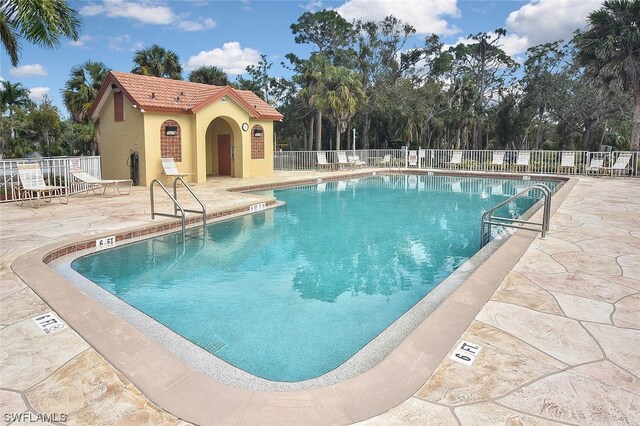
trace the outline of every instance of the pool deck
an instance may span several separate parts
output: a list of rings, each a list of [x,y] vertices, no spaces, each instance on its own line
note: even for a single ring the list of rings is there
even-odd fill
[[[311,392],[263,392],[217,386],[166,363],[154,344],[137,335],[129,341],[114,315],[106,315],[82,294],[55,294],[58,278],[40,273],[44,265],[29,264],[33,256],[74,239],[171,222],[167,217],[151,222],[148,189],[135,187],[131,195],[109,198],[72,196],[67,206],[54,201],[38,209],[12,204],[0,204],[0,420],[7,425],[21,413],[49,416],[49,420],[69,424],[235,424],[347,424],[363,420],[368,424],[562,424],[617,425],[640,424],[640,179],[578,177],[565,187],[566,197],[555,204],[550,233],[543,240],[529,232],[518,232],[485,263],[484,268],[429,318],[431,333],[453,334],[433,345],[431,360],[419,329],[401,345],[400,352],[355,380]],[[272,178],[214,179],[193,188],[212,212],[243,208],[262,199],[258,196],[225,191],[232,187],[325,178],[337,172],[279,172]],[[53,309],[73,327],[45,336],[31,318]],[[471,366],[449,358],[462,340],[482,347]],[[180,395],[206,394],[214,388],[220,391],[218,403]],[[152,364],[153,377],[139,377],[134,366]],[[158,203],[160,211],[169,211],[169,204]],[[457,312],[468,320],[454,318]],[[477,311],[468,307],[479,303]]]

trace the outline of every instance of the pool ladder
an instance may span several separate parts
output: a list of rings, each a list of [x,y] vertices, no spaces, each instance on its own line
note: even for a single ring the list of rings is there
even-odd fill
[[[185,240],[186,216],[186,212],[202,214],[202,218],[203,230],[206,229],[206,208],[204,204],[184,180],[182,177],[176,177],[173,183],[173,194],[172,196],[165,186],[157,179],[153,180],[150,185],[151,220],[155,219],[155,216],[175,217],[181,219],[183,244]],[[155,212],[154,195],[154,184],[158,184],[164,193],[172,200],[174,208],[174,214],[164,213],[159,213]],[[200,204],[201,210],[184,209],[178,201],[177,188],[178,181],[182,183],[184,187],[188,190],[195,200]]]
[[[535,184],[527,188],[490,209],[483,214],[481,228],[481,247],[485,245],[490,241],[491,235],[491,229],[492,225],[522,229],[541,232],[541,238],[544,238],[549,229],[550,212],[551,204],[551,191],[545,184]],[[527,194],[534,190],[538,190],[542,192],[544,197],[543,216],[542,223],[538,222],[508,218],[493,216],[494,212],[508,203]],[[525,226],[530,225],[538,226],[541,228],[536,228]]]

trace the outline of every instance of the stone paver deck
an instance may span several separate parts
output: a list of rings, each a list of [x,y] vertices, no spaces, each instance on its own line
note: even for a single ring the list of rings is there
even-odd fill
[[[640,184],[637,179],[581,178],[552,217],[551,230],[546,239],[535,239],[459,339],[483,346],[474,364],[467,366],[445,357],[412,396],[385,413],[366,421],[371,424],[552,424],[625,425],[640,424]],[[131,196],[72,198],[67,206],[52,203],[37,210],[12,204],[0,205],[0,418],[4,424],[16,422],[19,413],[29,413],[32,420],[39,414],[65,416],[48,419],[68,424],[182,424],[186,422],[151,402],[134,384],[71,328],[45,337],[30,318],[52,309],[11,270],[14,260],[33,249],[78,235],[86,235],[150,224],[147,188],[135,188]],[[279,173],[270,179],[216,179],[194,188],[211,210],[231,209],[255,202],[260,197],[224,191],[228,187],[330,175],[329,173]],[[308,410],[321,413],[322,397],[309,399],[301,418],[295,418],[295,408],[284,395],[281,408],[270,402],[271,418],[261,417],[246,407],[239,407],[238,423],[298,423],[302,422],[342,424],[361,419],[350,413],[332,418],[308,417]],[[371,395],[372,403],[388,389],[372,388],[361,390]],[[261,404],[259,391],[251,394],[251,405]],[[158,380],[162,380],[172,372],[159,369]]]

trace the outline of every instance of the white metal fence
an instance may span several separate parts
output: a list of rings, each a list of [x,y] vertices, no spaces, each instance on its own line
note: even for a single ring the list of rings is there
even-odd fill
[[[609,152],[567,151],[553,151],[479,150],[438,150],[434,149],[424,150],[391,149],[387,150],[350,150],[340,151],[349,159],[357,158],[358,161],[340,162],[337,151],[279,151],[274,154],[274,169],[294,171],[325,169],[329,168],[340,169],[362,167],[379,167],[431,169],[452,169],[472,171],[518,172],[529,174],[583,174],[625,176],[640,176],[640,152],[617,151]],[[618,157],[624,153],[632,155],[630,159],[621,169],[615,168]],[[322,164],[325,157],[328,164]]]
[[[86,184],[75,182],[70,178],[69,168],[71,160],[79,161],[80,168],[92,175],[100,179],[101,177],[101,165],[99,156],[88,156],[86,157],[62,157],[31,159],[4,159],[0,160],[0,202],[7,202],[20,200],[20,184],[18,174],[17,165],[24,163],[38,163],[40,165],[44,179],[49,185],[64,186],[69,195],[87,190]]]

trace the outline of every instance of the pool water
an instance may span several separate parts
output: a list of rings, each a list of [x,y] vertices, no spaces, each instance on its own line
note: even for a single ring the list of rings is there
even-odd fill
[[[74,261],[72,268],[105,289],[191,341],[238,368],[268,380],[289,382],[315,378],[336,368],[374,338],[480,249],[480,222],[482,213],[533,182],[486,179],[404,175],[373,177],[271,191],[267,192],[286,202],[282,207],[207,225],[205,236],[190,237],[185,244],[174,234],[157,237],[85,256]],[[537,198],[521,198],[505,207],[498,215],[517,217],[535,202]],[[202,228],[188,231],[197,235]]]

